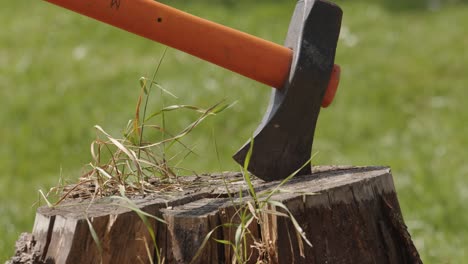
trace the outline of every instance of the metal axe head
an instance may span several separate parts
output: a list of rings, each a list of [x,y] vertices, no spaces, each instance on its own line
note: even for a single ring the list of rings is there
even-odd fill
[[[261,123],[255,132],[252,141],[246,143],[233,157],[239,164],[243,165],[252,143],[253,147],[249,162],[248,170],[256,176],[266,181],[283,179],[300,169],[299,174],[311,174],[311,168],[310,164],[314,132],[322,101],[329,82],[334,63],[335,52],[341,26],[342,10],[334,4],[320,0],[302,0],[297,3],[288,31],[285,46],[292,49],[294,54],[289,77],[282,89],[273,89],[269,106]]]

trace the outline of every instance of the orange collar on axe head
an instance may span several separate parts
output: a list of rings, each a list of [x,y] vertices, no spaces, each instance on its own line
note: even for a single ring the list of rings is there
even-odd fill
[[[134,0],[130,1],[112,0],[45,0],[55,4],[193,55],[270,86],[274,88],[269,107],[260,125],[255,133],[248,169],[255,175],[265,180],[282,179],[297,171],[303,175],[311,172],[309,165],[316,122],[321,106],[327,107],[333,100],[339,81],[340,67],[333,64],[341,23],[342,11],[338,6],[323,0],[298,0],[290,25],[284,47],[280,45],[189,14],[152,0]],[[252,142],[248,142],[233,156],[236,161],[243,165]]]

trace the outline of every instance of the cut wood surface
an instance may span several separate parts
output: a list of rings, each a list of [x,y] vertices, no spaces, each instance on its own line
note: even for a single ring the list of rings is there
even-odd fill
[[[38,209],[32,234],[23,234],[17,244],[17,252],[9,263],[102,263],[157,263],[158,257],[166,263],[231,263],[235,255],[233,248],[214,239],[234,242],[236,226],[239,222],[239,206],[251,200],[247,195],[245,181],[240,173],[217,174],[183,178],[191,182],[177,192],[156,194],[145,197],[132,197],[132,204],[143,211],[164,220],[163,222],[147,217],[145,222],[127,202],[116,198],[103,198],[92,201],[71,201],[54,208],[42,207]],[[250,234],[247,238],[249,263],[256,263],[258,259],[270,263],[420,263],[419,255],[412,242],[402,217],[390,169],[385,167],[328,167],[314,167],[312,175],[298,176],[283,185],[271,199],[285,205],[300,225],[312,246],[297,238],[297,230],[290,218],[284,217],[285,210],[277,206],[268,206],[248,227]],[[255,178],[253,183],[257,193],[268,192],[278,186],[279,182],[264,182]]]

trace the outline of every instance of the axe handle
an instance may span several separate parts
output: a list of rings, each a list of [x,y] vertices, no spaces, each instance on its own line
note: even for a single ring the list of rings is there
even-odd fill
[[[45,0],[47,1],[141,36],[185,52],[275,88],[281,89],[288,77],[292,60],[293,52],[285,47],[219,24],[197,17],[152,0]]]

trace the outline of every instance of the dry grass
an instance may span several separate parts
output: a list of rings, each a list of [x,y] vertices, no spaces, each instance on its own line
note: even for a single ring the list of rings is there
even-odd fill
[[[224,100],[206,108],[202,108],[191,105],[176,105],[164,106],[164,96],[177,97],[156,82],[156,77],[165,55],[165,51],[151,79],[143,76],[140,80],[141,92],[138,96],[134,118],[128,122],[122,133],[122,137],[118,138],[111,135],[100,126],[96,125],[96,138],[90,145],[92,160],[87,166],[86,172],[79,178],[77,183],[65,183],[61,180],[58,186],[51,188],[47,195],[43,195],[48,205],[52,205],[48,198],[54,196],[57,200],[52,206],[57,205],[64,201],[72,199],[93,199],[97,197],[105,197],[117,195],[128,196],[147,195],[159,193],[166,193],[183,190],[185,186],[193,184],[180,178],[180,172],[185,171],[194,172],[179,166],[186,157],[194,153],[192,149],[182,142],[183,138],[189,134],[207,118],[218,114],[232,106],[225,104]],[[173,133],[166,129],[166,112],[188,110],[196,113],[197,117],[192,122],[179,132]],[[163,104],[156,112],[147,115],[149,96],[158,94]],[[145,138],[145,131],[153,133],[153,138],[158,138],[158,141],[150,141]],[[179,145],[182,150],[177,149],[175,153],[170,152],[175,145]]]

